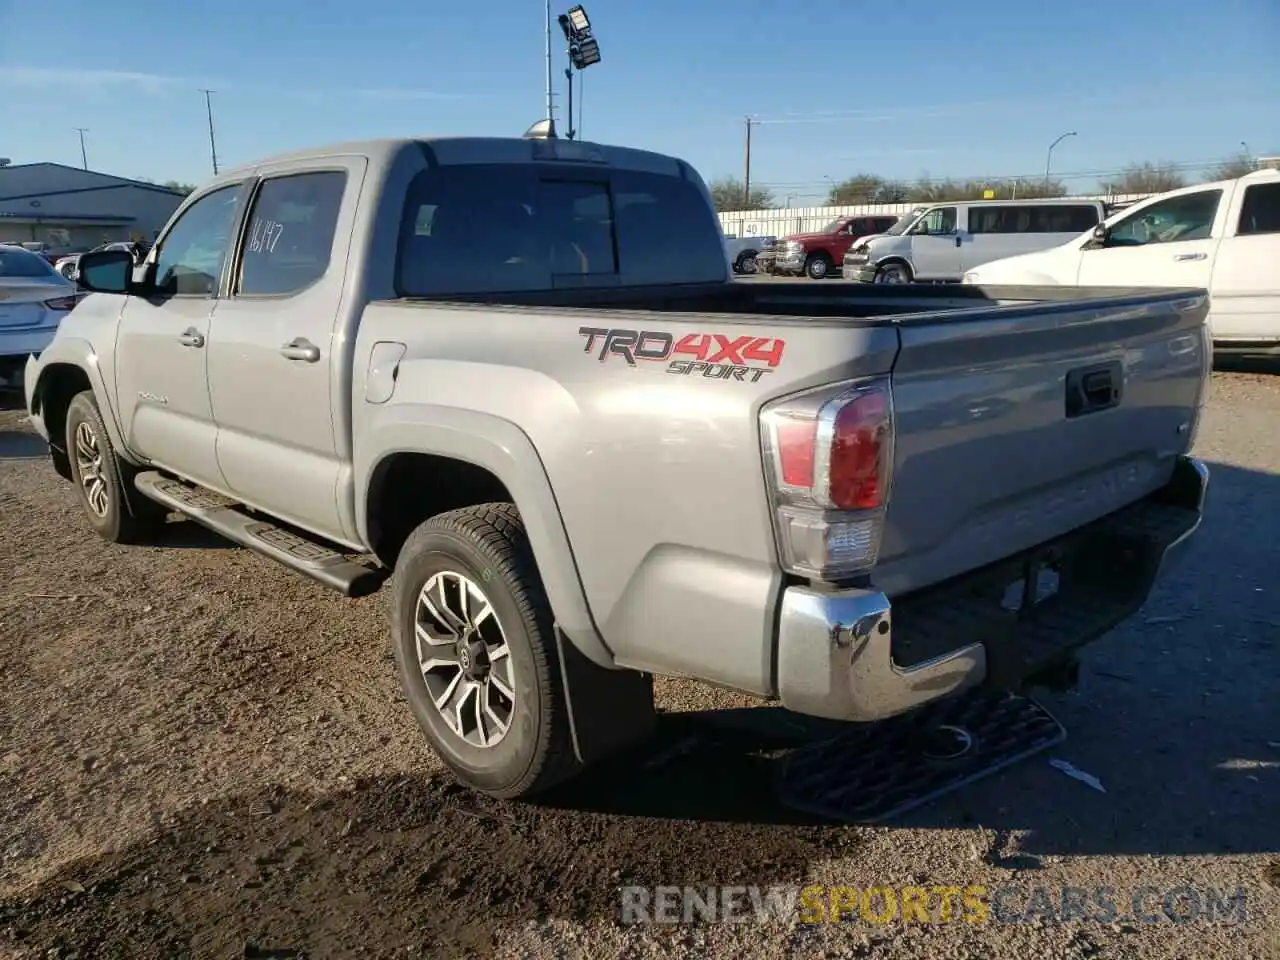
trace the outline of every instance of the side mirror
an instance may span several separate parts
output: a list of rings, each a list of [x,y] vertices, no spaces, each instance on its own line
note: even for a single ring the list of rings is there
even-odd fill
[[[1110,236],[1110,228],[1104,224],[1100,223],[1093,229],[1093,240],[1100,246],[1106,246]]]
[[[80,289],[95,292],[115,294],[127,294],[131,292],[134,263],[133,257],[128,251],[114,250],[88,252],[81,256],[77,265],[76,281]]]

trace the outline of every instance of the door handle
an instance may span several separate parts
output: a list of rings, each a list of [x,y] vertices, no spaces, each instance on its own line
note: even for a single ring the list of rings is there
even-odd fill
[[[1207,254],[1202,252],[1198,253],[1187,253],[1175,255],[1173,259],[1176,261],[1199,261],[1207,258]]]
[[[199,348],[204,347],[205,339],[194,327],[190,327],[178,336],[179,342],[183,345],[188,347]]]
[[[320,358],[320,349],[305,338],[300,337],[291,341],[280,348],[280,354],[288,359],[312,363],[317,362]]]

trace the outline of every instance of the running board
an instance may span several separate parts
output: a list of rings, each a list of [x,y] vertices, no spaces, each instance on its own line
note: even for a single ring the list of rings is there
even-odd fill
[[[153,471],[137,474],[135,485],[140,493],[172,511],[178,512],[236,543],[252,550],[349,597],[361,597],[376,592],[388,576],[386,571],[353,561],[326,545],[247,514],[234,502],[217,494]]]

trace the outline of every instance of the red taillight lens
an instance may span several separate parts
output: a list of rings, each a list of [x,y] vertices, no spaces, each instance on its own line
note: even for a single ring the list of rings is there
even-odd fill
[[[834,419],[829,466],[829,498],[834,508],[850,510],[874,509],[883,505],[887,470],[885,461],[888,431],[890,427],[887,393],[878,391],[861,394],[839,409]]]
[[[778,422],[776,428],[779,466],[783,485],[808,489],[813,487],[816,444],[816,423],[812,420],[784,420]]]
[[[74,308],[79,301],[80,297],[74,296],[56,298],[44,301],[44,306],[52,310],[61,311],[68,311]]]

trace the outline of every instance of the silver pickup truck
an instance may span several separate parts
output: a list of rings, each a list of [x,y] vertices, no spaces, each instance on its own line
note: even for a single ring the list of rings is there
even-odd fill
[[[408,702],[435,750],[464,783],[499,798],[532,794],[647,736],[654,726],[653,674],[687,676],[751,693],[811,716],[868,723],[981,685],[1024,686],[1139,609],[1169,551],[1199,525],[1208,471],[1190,456],[1210,368],[1205,292],[835,286],[733,281],[706,184],[684,161],[647,152],[551,139],[458,138],[351,143],[284,156],[223,173],[185,200],[141,266],[119,251],[84,254],[78,270],[85,297],[26,371],[27,406],[59,473],[75,484],[89,526],[108,542],[145,542],[174,511],[350,596],[391,584],[395,657]],[[1005,596],[1014,583],[1031,583],[1020,606]]]

